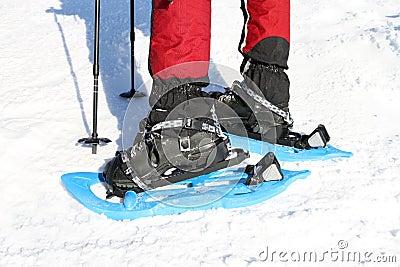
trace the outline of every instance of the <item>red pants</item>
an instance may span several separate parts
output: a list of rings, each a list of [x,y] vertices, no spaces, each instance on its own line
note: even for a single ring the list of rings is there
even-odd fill
[[[156,79],[163,79],[176,78],[191,81],[200,80],[207,76],[210,57],[211,15],[211,0],[175,0],[171,3],[167,0],[153,0],[153,9],[149,64],[150,74]],[[253,59],[287,68],[287,61],[289,52],[290,32],[290,0],[242,0],[242,8],[245,19],[240,49],[245,59]],[[228,20],[225,25],[230,25]]]

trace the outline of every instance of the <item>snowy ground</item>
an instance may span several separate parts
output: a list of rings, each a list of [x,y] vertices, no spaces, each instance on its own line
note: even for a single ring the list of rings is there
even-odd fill
[[[287,169],[311,169],[311,176],[294,184],[285,192],[267,202],[244,209],[203,211],[120,222],[110,220],[87,210],[71,197],[62,186],[59,178],[63,173],[78,171],[100,171],[106,159],[123,146],[121,135],[125,110],[129,102],[118,97],[118,93],[129,90],[129,1],[102,1],[100,120],[99,135],[112,139],[113,143],[100,148],[97,155],[92,155],[90,149],[77,146],[76,140],[91,133],[93,33],[93,1],[63,0],[26,1],[22,0],[0,0],[0,103],[1,173],[0,266],[112,266],[116,263],[121,266],[267,266],[271,264],[271,255],[266,259],[267,252],[276,251],[273,262],[278,265],[310,266],[308,262],[293,262],[299,253],[316,251],[322,266],[400,266],[400,128],[398,120],[400,92],[400,1],[363,0],[355,1],[333,1],[301,0],[292,2],[292,34],[289,76],[291,80],[291,109],[298,129],[308,132],[319,123],[325,123],[332,137],[331,144],[354,153],[351,159],[322,162],[282,164]],[[212,58],[214,63],[238,68],[242,58],[236,49],[239,40],[242,20],[239,1],[215,0],[213,6]],[[147,62],[149,35],[150,1],[136,1],[136,86],[148,81]],[[336,251],[371,253],[359,263],[341,262],[337,257]],[[139,99],[137,103],[146,107],[146,99]],[[398,263],[377,263],[385,259]],[[348,242],[345,250],[339,249]]]

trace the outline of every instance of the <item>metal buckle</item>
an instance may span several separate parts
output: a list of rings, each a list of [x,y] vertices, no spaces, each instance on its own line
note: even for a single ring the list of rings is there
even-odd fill
[[[202,126],[202,130],[212,133],[216,133],[216,127],[207,123],[203,123]]]
[[[192,127],[192,122],[194,121],[190,118],[184,118],[183,121],[183,127],[187,127],[188,128]]]
[[[190,151],[190,138],[188,137],[180,137],[179,140],[179,146],[181,151],[184,152]]]

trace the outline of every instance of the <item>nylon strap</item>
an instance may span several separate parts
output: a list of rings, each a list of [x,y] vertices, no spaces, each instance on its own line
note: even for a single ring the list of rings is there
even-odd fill
[[[203,122],[198,119],[193,119],[189,118],[173,120],[165,121],[159,123],[153,126],[151,129],[152,132],[165,129],[178,128],[184,128],[189,129],[200,130],[215,134],[216,134],[220,137],[226,137],[223,133],[219,124],[216,120],[215,122],[214,115],[213,117],[215,125],[215,126],[205,122]],[[198,128],[195,126],[196,122],[200,122],[201,123]],[[213,116],[215,113],[212,113]]]
[[[118,153],[120,153],[122,162],[126,165],[126,169],[124,170],[123,170],[126,175],[126,176],[130,177],[132,181],[142,189],[145,190],[150,190],[151,188],[147,185],[138,177],[133,174],[133,169],[130,163],[129,157],[125,151],[122,151]]]

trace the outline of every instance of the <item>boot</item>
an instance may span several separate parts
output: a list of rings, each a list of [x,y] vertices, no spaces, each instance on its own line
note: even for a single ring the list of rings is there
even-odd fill
[[[303,149],[308,149],[320,147],[324,147],[330,138],[324,126],[320,125],[309,135],[302,135],[292,131],[293,121],[289,112],[289,89],[290,83],[287,75],[282,67],[261,62],[259,61],[251,60],[243,73],[244,80],[240,83],[236,81],[231,88],[226,88],[225,94],[217,93],[212,93],[212,95],[235,110],[242,120],[242,122],[246,129],[248,137],[273,143]],[[232,128],[227,131],[236,133],[236,125],[232,125]]]
[[[126,191],[130,190],[140,192],[164,186],[234,165],[248,157],[248,153],[240,149],[230,149],[229,139],[223,134],[214,110],[214,100],[201,90],[201,85],[191,83],[177,86],[162,95],[167,89],[160,86],[154,86],[150,100],[154,105],[148,116],[143,122],[143,132],[138,134],[133,146],[126,150],[117,152],[115,157],[106,165],[103,175],[109,188],[109,196],[123,197]]]
[[[243,74],[245,83],[249,89],[259,94],[272,104],[289,115],[289,102],[290,96],[289,92],[290,82],[288,76],[284,71],[285,69],[276,65],[267,64],[259,61],[251,60],[248,67]],[[265,131],[261,131],[257,125],[253,126],[253,131],[263,135],[271,136],[270,131],[275,131],[275,134],[277,141],[273,143],[278,143],[282,136],[286,134],[293,125],[293,121],[285,121],[283,117],[271,111],[271,113],[273,121],[269,123],[263,123],[268,127],[263,127]]]

